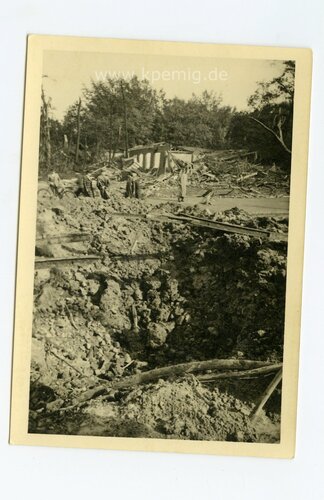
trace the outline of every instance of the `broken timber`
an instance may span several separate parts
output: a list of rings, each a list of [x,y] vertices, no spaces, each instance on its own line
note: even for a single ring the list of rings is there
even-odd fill
[[[218,379],[231,378],[248,378],[257,376],[262,375],[267,375],[272,373],[282,368],[282,363],[277,363],[277,364],[262,366],[259,368],[254,368],[249,370],[224,372],[203,374],[204,375],[197,375],[198,380],[203,383],[209,383],[213,382]]]
[[[83,403],[93,398],[103,394],[112,389],[124,389],[138,385],[157,381],[161,378],[178,377],[190,373],[195,373],[210,370],[242,370],[243,375],[243,370],[274,366],[271,363],[263,361],[228,359],[211,359],[213,360],[191,362],[159,368],[124,378],[111,383],[102,384],[91,389],[83,393],[79,398],[74,401],[73,406]],[[278,369],[279,365],[274,368]]]
[[[48,236],[44,235],[43,237],[39,237],[36,239],[36,243],[39,244],[55,244],[63,242],[72,242],[87,241],[92,236],[88,233],[67,233],[69,234],[64,234],[53,236]]]
[[[261,411],[268,400],[271,396],[274,391],[281,381],[282,379],[282,365],[280,368],[273,379],[267,387],[265,391],[262,395],[259,401],[254,409],[251,413],[250,417],[252,422],[255,422],[256,420],[259,416]]]
[[[260,237],[270,237],[271,232],[269,231],[231,224],[222,222],[215,221],[184,214],[179,214],[179,216],[170,216],[173,218],[186,222],[190,222],[191,224],[209,228],[229,233],[243,234],[251,236]]]
[[[35,269],[40,269],[49,267],[52,265],[67,265],[76,263],[81,262],[84,264],[88,264],[99,260],[103,257],[99,255],[87,255],[83,256],[62,257],[40,258],[35,258]]]
[[[146,215],[138,214],[118,213],[114,213],[109,216],[120,216],[126,218],[132,218],[147,219],[158,222],[165,223],[173,222],[178,223],[186,223],[227,233],[231,233],[242,234],[255,237],[268,238],[272,240],[275,239],[283,241],[287,241],[287,235],[282,233],[274,233],[270,231],[243,226],[201,218],[185,214],[174,215],[172,214],[163,214],[151,213]]]

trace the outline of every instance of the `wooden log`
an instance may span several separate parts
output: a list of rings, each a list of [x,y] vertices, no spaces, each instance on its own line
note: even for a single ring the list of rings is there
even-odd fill
[[[112,383],[103,384],[87,391],[80,396],[74,403],[74,405],[80,404],[101,394],[106,390],[117,389],[121,389],[156,381],[162,378],[177,377],[182,376],[188,373],[196,373],[200,371],[215,370],[226,370],[231,369],[238,370],[242,370],[266,366],[272,364],[263,361],[226,359],[211,359],[213,360],[202,361],[198,361],[169,366],[155,369],[118,380]]]
[[[259,401],[254,409],[251,413],[250,417],[252,422],[255,422],[260,414],[261,411],[268,400],[271,396],[278,385],[282,379],[282,367],[281,367],[271,382],[267,387],[265,391],[262,395]]]
[[[197,375],[197,379],[203,383],[207,383],[212,382],[219,379],[232,378],[243,378],[263,375],[271,373],[278,370],[282,367],[282,363],[278,363],[271,365],[262,367],[248,370],[240,371],[235,371],[215,373],[205,374],[201,375]]]
[[[102,259],[102,256],[94,255],[86,255],[84,256],[58,257],[48,258],[41,258],[35,259],[35,269],[45,268],[58,265],[68,265],[76,263],[88,264],[98,260]]]

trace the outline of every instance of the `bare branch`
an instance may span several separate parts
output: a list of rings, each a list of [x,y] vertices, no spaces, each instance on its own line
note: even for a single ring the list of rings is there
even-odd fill
[[[271,133],[280,143],[287,153],[291,154],[291,150],[288,148],[283,139],[277,133],[262,122],[259,120],[251,116],[249,118],[259,124],[265,129]],[[281,133],[282,136],[282,132],[279,128],[279,130]]]

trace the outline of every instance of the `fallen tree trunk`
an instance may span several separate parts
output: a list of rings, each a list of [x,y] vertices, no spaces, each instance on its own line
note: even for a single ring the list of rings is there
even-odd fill
[[[235,370],[241,370],[252,369],[271,365],[272,364],[264,361],[229,359],[214,359],[211,360],[186,363],[154,369],[152,370],[124,378],[115,382],[103,384],[87,391],[80,396],[72,405],[76,405],[87,401],[108,390],[115,389],[121,389],[156,381],[161,378],[165,378],[182,376],[188,373],[195,373],[210,370],[226,370],[230,369]]]
[[[275,364],[267,366],[262,366],[262,367],[249,370],[239,371],[235,371],[215,373],[206,374],[197,376],[198,380],[203,383],[207,383],[212,382],[219,379],[232,378],[244,378],[249,377],[258,376],[271,373],[278,370],[282,367],[282,363],[277,363],[279,364]]]

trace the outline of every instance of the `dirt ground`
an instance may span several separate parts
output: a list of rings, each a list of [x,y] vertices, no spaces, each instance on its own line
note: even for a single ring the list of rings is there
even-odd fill
[[[278,362],[282,361],[283,345],[285,281],[287,243],[239,234],[228,234],[187,224],[161,223],[150,219],[149,213],[187,213],[215,220],[268,230],[280,234],[287,233],[288,223],[286,212],[280,204],[286,204],[285,197],[273,204],[280,211],[257,216],[241,209],[237,203],[225,211],[219,210],[220,200],[214,199],[212,207],[192,203],[178,204],[170,194],[168,201],[159,198],[140,200],[124,198],[122,184],[116,183],[111,189],[111,199],[40,197],[38,205],[36,259],[97,255],[99,260],[48,265],[35,269],[29,432],[110,436],[155,437],[174,439],[220,440],[258,442],[277,442],[280,438],[280,385],[271,397],[257,421],[253,423],[249,416],[273,375],[202,383],[193,374],[119,390],[108,389],[114,381],[158,367],[215,358],[260,360]],[[108,384],[106,393],[81,405],[74,404],[84,392],[103,383]],[[72,233],[89,234],[87,240],[70,242],[50,242],[48,238]],[[142,215],[141,219],[133,219],[135,214]]]

